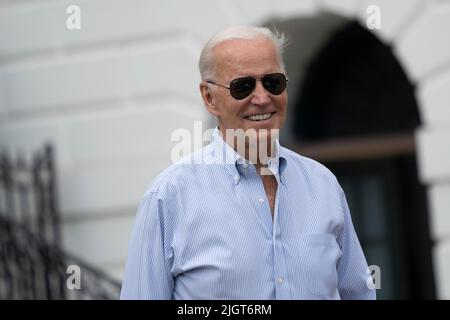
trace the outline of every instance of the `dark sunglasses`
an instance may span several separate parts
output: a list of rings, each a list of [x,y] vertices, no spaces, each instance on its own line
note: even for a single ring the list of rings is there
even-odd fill
[[[274,95],[279,95],[286,89],[286,85],[288,80],[284,74],[280,73],[273,73],[255,77],[251,77],[249,76],[237,78],[231,81],[229,87],[224,85],[218,84],[212,81],[205,81],[208,83],[216,85],[224,88],[229,89],[231,96],[237,100],[241,100],[247,97],[252,93],[256,86],[256,81],[260,79],[264,88],[270,93]]]

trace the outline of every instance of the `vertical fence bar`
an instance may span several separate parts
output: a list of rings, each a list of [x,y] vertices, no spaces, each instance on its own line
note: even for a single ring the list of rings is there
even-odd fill
[[[83,299],[118,299],[121,284],[97,269],[69,255],[62,250],[62,240],[60,216],[58,210],[56,174],[53,150],[50,145],[46,145],[44,150],[38,151],[31,159],[31,163],[27,163],[25,157],[19,156],[15,162],[3,152],[0,156],[0,210],[0,299],[64,299],[68,298]],[[69,291],[66,287],[66,270],[69,263],[78,265],[83,272],[82,281],[82,290]]]

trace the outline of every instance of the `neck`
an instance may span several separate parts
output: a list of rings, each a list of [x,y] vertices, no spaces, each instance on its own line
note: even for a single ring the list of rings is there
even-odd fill
[[[256,165],[257,168],[266,167],[268,160],[276,156],[276,140],[278,136],[278,131],[274,134],[265,134],[262,136],[254,130],[253,131],[257,134],[248,134],[242,130],[237,130],[231,129],[222,130],[219,128],[220,133],[225,142],[233,148],[240,156]]]

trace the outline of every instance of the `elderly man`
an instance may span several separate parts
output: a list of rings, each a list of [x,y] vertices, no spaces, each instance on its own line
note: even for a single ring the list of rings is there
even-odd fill
[[[158,176],[145,195],[139,208],[132,236],[121,295],[121,299],[374,299],[375,295],[366,261],[354,230],[344,194],[333,174],[321,164],[297,154],[279,145],[277,136],[285,121],[287,104],[286,78],[282,58],[283,38],[265,28],[239,27],[224,30],[209,40],[203,48],[199,63],[202,80],[200,90],[207,110],[217,118],[218,125],[208,146],[168,168]]]

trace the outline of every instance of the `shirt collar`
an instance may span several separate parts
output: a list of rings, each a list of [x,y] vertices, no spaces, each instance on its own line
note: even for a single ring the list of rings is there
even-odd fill
[[[239,170],[239,166],[246,167],[253,164],[251,162],[243,157],[232,148],[223,138],[217,126],[213,131],[211,140],[213,156],[215,163],[223,164],[229,172],[234,182],[238,183],[241,177],[241,171]],[[274,152],[275,150],[275,156],[270,159],[268,163],[268,168],[278,177],[283,184],[285,179],[283,173],[287,163],[283,148],[281,146],[278,139],[276,138]]]

